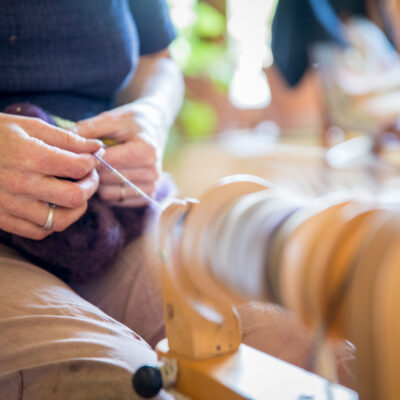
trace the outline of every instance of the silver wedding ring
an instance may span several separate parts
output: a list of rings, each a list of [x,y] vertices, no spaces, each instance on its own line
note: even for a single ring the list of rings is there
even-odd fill
[[[121,183],[120,186],[120,195],[119,202],[123,202],[125,200],[126,196],[126,188],[124,183]]]
[[[45,230],[49,230],[52,228],[54,216],[56,205],[49,203],[49,212],[45,224],[41,227]]]

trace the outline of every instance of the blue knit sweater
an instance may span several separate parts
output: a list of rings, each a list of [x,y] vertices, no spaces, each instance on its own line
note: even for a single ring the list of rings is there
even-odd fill
[[[170,21],[165,0],[0,0],[0,110],[12,103],[28,101],[42,107],[49,112],[68,119],[77,120],[92,116],[112,107],[115,94],[124,87],[134,73],[139,55],[152,53],[166,48],[174,37],[174,30]]]

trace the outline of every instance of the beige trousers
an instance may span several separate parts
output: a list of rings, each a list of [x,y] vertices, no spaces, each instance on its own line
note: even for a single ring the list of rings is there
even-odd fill
[[[74,290],[46,271],[27,262],[14,251],[0,244],[0,400],[125,400],[136,399],[131,384],[132,375],[139,366],[156,361],[155,352],[141,337],[153,346],[164,336],[161,295],[155,265],[145,254],[143,239],[138,239],[130,244],[121,254],[114,266],[100,278],[85,284],[75,286]],[[275,306],[250,303],[238,307],[243,329],[244,342],[301,367],[307,357],[310,345],[310,336],[296,316]],[[349,353],[339,350],[340,358],[345,357]],[[159,398],[171,398],[167,393],[162,393]]]

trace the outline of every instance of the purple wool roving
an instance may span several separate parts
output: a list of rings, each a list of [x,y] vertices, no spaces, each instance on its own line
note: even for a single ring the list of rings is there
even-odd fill
[[[114,262],[119,251],[130,241],[140,236],[143,231],[148,214],[157,211],[148,206],[133,208],[112,207],[95,195],[89,200],[87,212],[77,221],[62,232],[55,232],[42,240],[38,241],[25,238],[0,230],[0,242],[10,246],[18,251],[28,259],[37,265],[55,274],[65,281],[77,281],[82,282],[99,275],[107,269]],[[39,118],[51,124],[56,125],[52,116],[36,106],[29,103],[19,103],[8,106],[4,111],[6,113]],[[155,198],[159,201],[169,196],[174,187],[173,180],[167,179],[157,186]]]

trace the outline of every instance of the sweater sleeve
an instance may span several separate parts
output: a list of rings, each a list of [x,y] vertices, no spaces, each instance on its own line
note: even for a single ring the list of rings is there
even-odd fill
[[[140,54],[143,55],[154,53],[165,49],[174,39],[176,37],[175,30],[170,19],[168,7],[165,0],[129,0],[131,11],[137,27],[139,37],[140,49]]]

